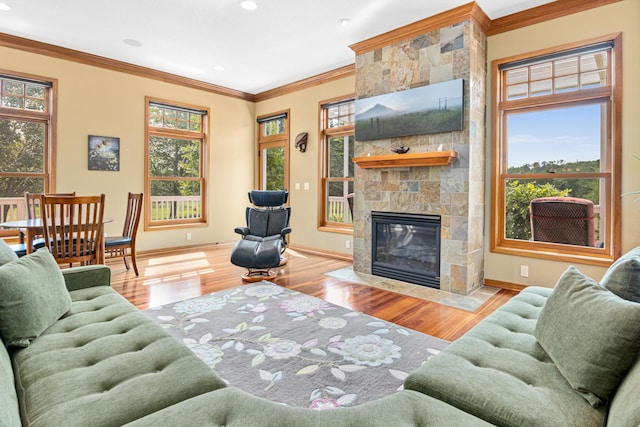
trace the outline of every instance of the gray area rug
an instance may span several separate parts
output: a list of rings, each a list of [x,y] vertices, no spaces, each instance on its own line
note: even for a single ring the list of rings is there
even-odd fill
[[[254,395],[291,406],[322,409],[355,406],[390,394],[400,389],[407,374],[419,367],[421,363],[448,345],[446,341],[331,304],[325,301],[266,282],[260,282],[145,310],[146,314],[187,346],[231,385],[242,389]]]

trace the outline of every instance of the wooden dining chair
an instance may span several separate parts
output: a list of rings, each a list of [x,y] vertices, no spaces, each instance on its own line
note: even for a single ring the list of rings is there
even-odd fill
[[[104,252],[103,223],[105,194],[97,196],[78,196],[74,197],[42,195],[40,204],[45,244],[59,264],[71,265],[77,263],[84,265],[103,263]]]
[[[129,253],[136,277],[139,275],[136,260],[136,251],[135,247],[137,231],[142,209],[143,192],[136,194],[129,192],[128,195],[127,207],[122,236],[107,236],[105,239],[105,254],[114,257],[122,256],[127,270],[131,270],[127,261],[127,250]]]
[[[25,198],[27,215],[27,219],[33,219],[40,218],[40,205],[42,195],[53,196],[58,196],[71,197],[76,196],[76,192],[62,193],[33,193],[25,192]]]
[[[27,219],[35,219],[40,218],[41,206],[40,207],[41,198],[45,193],[36,193],[25,192],[25,200],[27,216]],[[42,230],[41,232],[32,233],[32,246],[34,250],[45,246]],[[68,193],[46,193],[49,196],[61,196],[72,197],[76,195],[75,191]],[[24,240],[25,232],[21,230],[21,243],[25,243]]]

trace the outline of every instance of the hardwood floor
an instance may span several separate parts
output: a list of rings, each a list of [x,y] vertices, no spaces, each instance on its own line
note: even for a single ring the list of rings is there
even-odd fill
[[[288,263],[280,269],[274,284],[327,300],[332,303],[358,311],[434,336],[451,341],[456,339],[517,293],[510,290],[501,290],[474,313],[451,307],[338,279],[322,274],[349,266],[350,262],[309,253],[287,250]],[[245,270],[230,263],[230,253],[233,245],[225,244],[138,255],[139,278],[132,271],[127,271],[121,258],[108,259],[106,264],[112,268],[112,287],[141,309],[166,304],[201,295],[243,285],[241,277]]]

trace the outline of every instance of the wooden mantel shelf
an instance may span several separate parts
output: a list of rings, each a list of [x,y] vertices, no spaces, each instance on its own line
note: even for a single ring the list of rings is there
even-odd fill
[[[456,151],[443,151],[439,152],[426,152],[399,154],[354,157],[352,161],[362,168],[385,168],[400,167],[423,166],[442,166],[451,165],[459,155]]]

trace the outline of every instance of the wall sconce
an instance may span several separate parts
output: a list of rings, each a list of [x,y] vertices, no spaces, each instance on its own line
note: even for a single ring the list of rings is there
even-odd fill
[[[298,149],[303,154],[306,150],[307,145],[308,133],[306,132],[301,132],[296,136],[295,143],[295,148]]]

